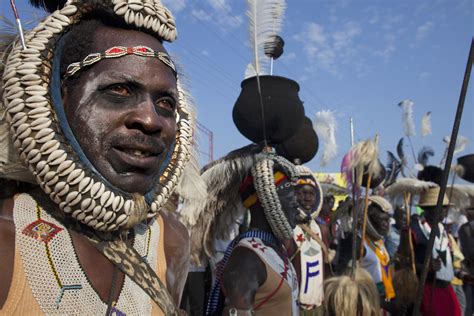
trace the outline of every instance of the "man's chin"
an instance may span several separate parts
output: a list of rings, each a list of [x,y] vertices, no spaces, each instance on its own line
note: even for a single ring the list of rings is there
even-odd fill
[[[111,184],[123,191],[130,193],[136,193],[144,195],[153,190],[155,186],[157,181],[157,177],[154,177],[146,175],[134,173],[127,173],[114,177],[112,181],[108,180],[112,183]]]

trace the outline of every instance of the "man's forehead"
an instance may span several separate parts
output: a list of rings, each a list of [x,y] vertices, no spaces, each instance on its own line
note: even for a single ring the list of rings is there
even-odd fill
[[[145,46],[149,47],[155,51],[166,52],[166,51],[159,39],[149,34],[135,30],[107,26],[101,25],[94,33],[93,48],[99,52],[103,52],[111,47],[118,46],[130,47],[141,46]]]

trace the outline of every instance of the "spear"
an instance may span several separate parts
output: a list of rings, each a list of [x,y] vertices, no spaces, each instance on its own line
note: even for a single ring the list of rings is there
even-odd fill
[[[466,67],[462,86],[459,99],[455,118],[452,130],[446,161],[442,175],[442,180],[435,210],[435,214],[438,214],[436,222],[431,231],[425,255],[422,272],[416,297],[413,313],[415,315],[421,315],[420,308],[423,295],[424,286],[426,281],[427,275],[432,253],[435,237],[439,230],[438,224],[439,220],[439,214],[441,214],[442,203],[445,193],[454,151],[457,137],[462,116],[463,109],[471,72],[473,60],[474,60],[474,38],[472,38],[471,43],[470,50]]]
[[[16,21],[18,30],[20,37],[21,43],[24,50],[27,49],[24,37],[24,35],[21,21],[16,7],[14,0],[10,0],[10,2]]]

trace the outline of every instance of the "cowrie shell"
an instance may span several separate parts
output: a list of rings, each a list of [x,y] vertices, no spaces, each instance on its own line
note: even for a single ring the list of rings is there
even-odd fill
[[[90,223],[93,219],[94,221],[94,217],[92,215],[89,215],[85,216],[85,217],[83,221],[86,225],[91,225]],[[94,225],[95,225],[96,221],[97,222],[95,219]]]
[[[77,219],[78,216],[82,213],[83,213],[83,211],[79,209],[72,212],[72,217],[76,219]]]
[[[25,107],[25,105],[22,99],[13,99],[8,105],[7,110],[10,115],[12,115],[18,112],[23,110]]]
[[[123,197],[118,195],[118,196],[115,197],[112,203],[112,209],[116,212],[118,212],[123,207],[124,203],[124,199]]]
[[[25,92],[30,95],[36,95],[43,96],[47,94],[49,92],[44,87],[35,85],[37,86],[29,86],[25,88]]]
[[[77,11],[77,7],[73,5],[67,5],[59,11],[62,14],[66,16],[69,16],[75,14]]]
[[[70,21],[70,19],[61,11],[56,11],[51,15],[55,18],[61,23],[65,26],[69,25]]]
[[[42,117],[49,117],[51,114],[50,110],[48,108],[44,107],[36,107],[38,108],[31,109],[28,113],[28,117],[31,119],[36,119]]]
[[[124,214],[120,214],[122,215],[118,216],[115,222],[118,226],[120,226],[124,225],[127,221],[126,220],[128,219],[128,215]]]
[[[99,220],[102,219],[106,212],[106,209],[99,205],[98,205],[93,208],[92,214],[95,218]]]
[[[72,206],[71,207],[79,203],[82,197],[82,196],[79,192],[75,191],[72,191],[67,194],[65,201],[68,205],[68,206]]]
[[[56,195],[56,196],[60,197],[64,195],[68,192],[70,187],[69,186],[66,182],[62,181],[61,181],[55,184],[54,191]]]
[[[102,222],[98,222],[94,227],[94,229],[100,231],[105,230],[102,228],[106,226],[103,225],[106,225]]]
[[[22,145],[23,150],[28,153],[29,152],[36,146],[36,142],[33,137],[28,137],[23,140]]]
[[[49,127],[52,123],[52,121],[47,117],[43,117],[33,120],[30,125],[32,130],[40,130]]]
[[[114,230],[115,228],[116,230],[117,225],[115,224],[111,224],[106,230],[109,232]]]
[[[115,197],[115,195],[114,193],[110,191],[107,191],[101,196],[100,201],[103,207],[109,207],[112,203]]]
[[[62,150],[56,150],[50,154],[47,160],[50,165],[53,166],[58,165],[65,161],[67,158],[67,153]]]
[[[119,3],[117,3],[114,7],[114,11],[117,15],[121,16],[125,14],[127,12],[128,8],[127,4],[123,2]]]
[[[74,162],[70,160],[66,160],[59,165],[57,169],[58,174],[62,177],[70,174],[75,168],[75,164]]]
[[[41,158],[41,154],[39,150],[37,149],[33,149],[29,151],[27,155],[27,161],[31,164],[37,163]]]
[[[79,169],[75,169],[69,174],[67,178],[67,182],[71,185],[75,185],[79,183],[84,177],[85,174],[83,170]]]
[[[97,182],[93,184],[90,190],[90,194],[92,198],[96,199],[102,196],[103,192],[104,194],[105,187],[101,182]]]
[[[28,126],[25,128],[21,130],[23,131],[19,132],[17,130],[16,137],[17,139],[21,140],[31,135],[32,129]],[[24,125],[28,125],[26,123],[22,124],[18,127],[18,130],[20,130],[20,128],[26,126]]]
[[[79,183],[78,188],[79,192],[83,193],[88,192],[94,183],[90,177],[84,177]]]
[[[129,199],[130,200],[126,200],[124,204],[124,210],[125,214],[130,215],[131,215],[132,212],[134,208],[134,204],[135,204],[133,200]]]
[[[85,198],[81,203],[81,209],[85,211],[83,212],[91,212],[96,206],[96,204],[94,200],[90,198]]]
[[[39,177],[43,177],[46,173],[50,171],[50,168],[45,161],[40,161],[36,166],[36,170],[38,178]]]
[[[22,124],[24,124],[28,119],[27,114],[23,112],[19,112],[12,116],[10,123],[11,127],[16,128]]]
[[[112,222],[115,218],[116,215],[115,214],[113,211],[110,211],[106,212],[106,213],[103,218],[103,221],[106,223]]]
[[[39,131],[38,132],[35,137],[38,144],[39,143],[45,143],[53,139],[55,135],[54,131],[50,128],[45,128]]]

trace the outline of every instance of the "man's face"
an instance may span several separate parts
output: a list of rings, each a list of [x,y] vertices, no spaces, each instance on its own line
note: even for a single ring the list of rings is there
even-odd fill
[[[102,60],[89,68],[83,69],[77,84],[65,91],[63,101],[67,118],[75,136],[87,157],[99,172],[116,187],[128,192],[144,194],[152,189],[159,176],[160,168],[175,138],[176,130],[176,113],[178,98],[176,79],[171,69],[156,58],[129,55],[122,57]],[[147,34],[135,31],[102,26],[94,34],[94,47],[90,53],[102,52],[114,46],[132,47],[142,45],[147,46],[157,51],[165,52],[164,48],[158,40]]]
[[[295,228],[297,221],[297,216],[299,212],[298,207],[299,206],[296,197],[294,188],[286,178],[277,188],[277,192],[279,196],[282,209],[291,227]]]
[[[441,210],[441,214],[438,215],[436,211],[436,206],[425,206],[427,207],[423,207],[424,212],[424,216],[428,223],[433,224],[437,221],[442,221],[447,215],[448,210],[449,206],[443,206]]]
[[[401,229],[407,226],[406,210],[405,212],[405,210],[401,208],[397,208],[394,212],[395,226],[398,228],[396,229]]]
[[[380,235],[385,236],[388,234],[389,230],[389,225],[390,217],[389,213],[385,212],[383,212],[378,206],[371,204],[373,205],[369,205],[368,214],[370,220],[374,228]]]
[[[314,188],[312,186],[305,184],[306,185],[299,186],[296,191],[296,194],[297,200],[300,206],[304,209],[307,214],[310,214],[314,209],[316,205],[316,192]]]

